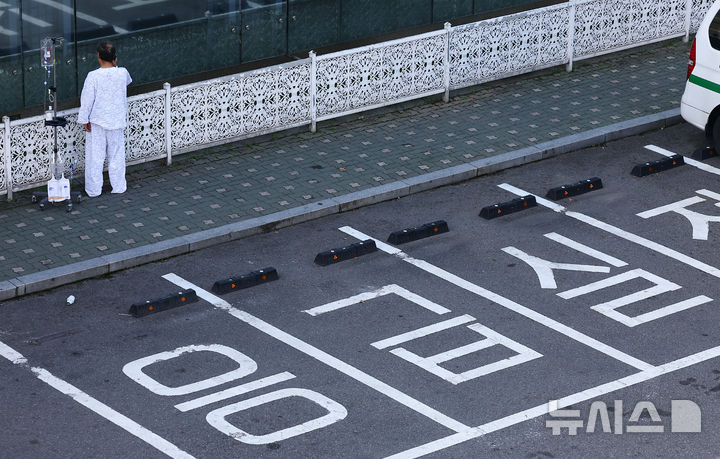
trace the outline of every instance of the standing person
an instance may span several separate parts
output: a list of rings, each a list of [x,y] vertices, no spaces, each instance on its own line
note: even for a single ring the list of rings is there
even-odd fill
[[[85,159],[85,191],[89,197],[95,197],[101,194],[103,182],[103,167],[106,154],[108,159],[108,171],[113,194],[126,192],[124,130],[126,126],[127,108],[127,86],[133,81],[124,67],[117,67],[117,55],[115,47],[107,41],[101,41],[97,48],[97,56],[100,68],[90,72],[86,77],[81,95],[81,105],[78,117],[78,123],[83,124],[86,132]]]

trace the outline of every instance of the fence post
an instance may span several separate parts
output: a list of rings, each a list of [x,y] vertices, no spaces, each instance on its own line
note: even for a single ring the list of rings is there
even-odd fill
[[[692,0],[686,0],[686,6],[685,29],[685,35],[683,39],[684,42],[688,42],[690,34],[691,29],[692,9]]]
[[[9,201],[13,199],[12,180],[11,157],[10,134],[10,118],[7,116],[3,116],[4,130],[4,151],[3,153],[4,159],[5,177],[7,193],[7,200]]]
[[[451,56],[450,49],[450,40],[452,27],[449,22],[445,22],[444,27],[445,32],[446,30],[445,39],[445,48],[444,71],[444,84],[445,92],[443,96],[443,100],[445,103],[449,102],[450,86],[450,60]]]
[[[310,114],[311,118],[310,133],[316,133],[317,115],[317,105],[316,101],[317,93],[317,57],[315,51],[310,51],[309,56],[311,60],[310,89]]]
[[[567,72],[572,72],[573,68],[574,52],[575,26],[576,11],[576,7],[575,0],[570,0],[569,19],[568,42],[567,55],[568,63],[566,67]]]
[[[172,148],[171,125],[172,121],[171,114],[171,86],[167,81],[162,85],[165,90],[165,138],[166,144],[167,164],[169,167],[172,163]]]

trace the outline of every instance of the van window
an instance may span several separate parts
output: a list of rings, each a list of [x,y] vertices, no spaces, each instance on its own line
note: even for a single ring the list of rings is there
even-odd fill
[[[720,10],[713,19],[709,27],[709,38],[711,46],[715,49],[720,50]]]

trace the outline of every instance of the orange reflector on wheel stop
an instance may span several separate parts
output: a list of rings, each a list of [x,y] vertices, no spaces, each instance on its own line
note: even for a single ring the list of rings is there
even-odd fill
[[[552,188],[546,193],[546,198],[556,201],[568,197],[575,196],[603,188],[603,185],[601,179],[597,177],[593,177],[588,179],[582,180],[575,183],[560,186]]]
[[[251,287],[264,283],[280,279],[279,278],[277,271],[274,267],[267,267],[260,270],[254,271],[250,273],[217,281],[213,285],[212,289],[213,293],[224,294],[235,290],[239,290]]]
[[[717,153],[713,147],[708,146],[703,148],[698,149],[693,152],[692,157],[693,159],[702,161],[703,160],[717,156]]]
[[[523,197],[517,198],[510,201],[500,203],[484,207],[481,209],[480,216],[486,219],[492,219],[502,215],[505,215],[538,206],[534,195],[528,195]]]
[[[667,170],[684,165],[685,163],[684,156],[676,154],[675,155],[639,165],[634,166],[631,172],[632,175],[640,177]]]
[[[351,259],[374,252],[378,250],[374,240],[368,238],[368,240],[357,242],[347,246],[318,253],[315,258],[314,262],[321,266],[325,266],[346,260]]]
[[[133,304],[130,308],[129,313],[135,317],[141,317],[152,313],[164,311],[170,309],[186,304],[197,302],[198,298],[196,293],[192,288],[175,293],[170,294],[163,297]]]
[[[416,227],[408,228],[391,233],[386,241],[391,244],[402,244],[424,238],[448,232],[449,230],[447,222],[443,220],[439,220]]]

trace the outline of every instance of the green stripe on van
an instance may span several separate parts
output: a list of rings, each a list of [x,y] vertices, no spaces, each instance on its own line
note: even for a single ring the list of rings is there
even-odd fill
[[[720,93],[720,84],[715,83],[692,74],[691,73],[689,80],[690,82],[707,89],[715,92]]]

